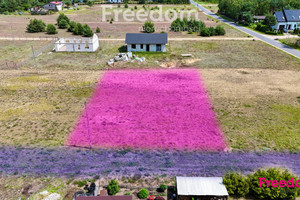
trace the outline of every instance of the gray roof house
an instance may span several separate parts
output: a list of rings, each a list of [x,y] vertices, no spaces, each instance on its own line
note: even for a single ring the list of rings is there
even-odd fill
[[[126,36],[125,42],[127,46],[127,50],[128,52],[141,51],[160,52],[165,52],[166,50],[166,45],[168,42],[168,37],[167,33],[127,33]]]
[[[283,30],[293,30],[297,28],[300,28],[300,10],[287,10],[283,9],[282,11],[278,11],[274,13],[274,15],[277,21],[277,24],[271,28],[278,30],[282,29]]]

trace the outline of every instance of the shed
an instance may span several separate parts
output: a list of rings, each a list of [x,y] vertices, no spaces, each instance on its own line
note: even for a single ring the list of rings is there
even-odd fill
[[[221,177],[176,177],[176,181],[177,191],[178,200],[190,200],[194,197],[194,200],[227,200],[228,198],[228,193],[226,188],[224,184],[223,183],[223,178]]]
[[[166,50],[166,45],[168,42],[168,37],[167,33],[127,33],[125,42],[127,45],[127,51],[131,52],[134,51],[141,51],[160,52],[165,52]]]

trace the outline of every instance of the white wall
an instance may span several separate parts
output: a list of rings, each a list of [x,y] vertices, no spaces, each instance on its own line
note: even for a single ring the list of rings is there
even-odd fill
[[[295,24],[296,26],[296,28],[300,28],[300,26],[297,24],[300,24],[300,22],[280,22],[278,23],[277,21],[277,24],[271,28],[278,30],[280,26],[280,25],[284,25],[285,27],[283,28],[288,28],[289,25],[291,25],[291,28],[287,30],[294,30],[295,28]]]
[[[60,40],[55,43],[55,51],[60,52],[93,52],[97,50],[99,46],[99,40],[96,34],[94,34],[92,38],[64,38],[58,39]]]
[[[127,51],[129,52],[142,51],[146,51],[146,46],[148,45],[144,44],[142,45],[140,44],[136,44],[136,48],[134,49],[133,49],[131,44],[127,44]],[[156,46],[155,44],[151,44],[150,46],[149,44],[149,51],[152,52],[156,52]],[[166,47],[165,45],[161,45],[161,52],[166,52]]]

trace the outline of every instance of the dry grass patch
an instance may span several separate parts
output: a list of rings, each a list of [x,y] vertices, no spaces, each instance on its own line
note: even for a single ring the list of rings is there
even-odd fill
[[[43,146],[57,146],[64,145],[65,140],[76,121],[82,110],[84,102],[88,100],[98,79],[102,72],[97,72],[93,73],[81,71],[71,71],[45,72],[38,75],[29,73],[29,71],[3,71],[0,75],[0,87],[1,101],[0,108],[2,111],[0,115],[0,144],[5,145]]]
[[[245,150],[255,150],[300,151],[300,142],[299,133],[300,127],[299,123],[300,115],[300,103],[298,99],[300,88],[300,72],[278,70],[228,69],[203,69],[201,71],[216,111],[223,130],[226,136],[228,144],[234,149]]]

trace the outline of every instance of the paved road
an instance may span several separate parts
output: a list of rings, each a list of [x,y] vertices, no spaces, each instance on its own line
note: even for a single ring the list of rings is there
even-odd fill
[[[292,48],[288,46],[281,43],[280,42],[265,36],[261,34],[238,25],[233,22],[230,21],[222,18],[213,13],[199,4],[198,4],[192,0],[190,0],[191,3],[200,9],[206,14],[219,20],[237,29],[250,35],[263,41],[264,42],[273,46],[300,59],[300,51]]]

